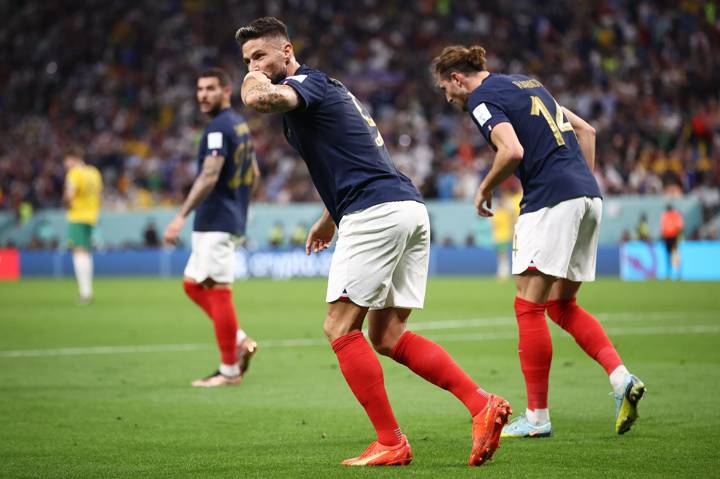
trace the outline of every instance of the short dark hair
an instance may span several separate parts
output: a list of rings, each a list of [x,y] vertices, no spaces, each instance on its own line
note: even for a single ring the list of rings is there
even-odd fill
[[[289,41],[287,26],[282,21],[275,17],[267,16],[253,20],[250,24],[238,29],[235,36],[237,42],[242,45],[248,40],[260,38],[268,36],[279,37]]]
[[[229,74],[224,70],[220,68],[216,67],[205,69],[197,78],[217,78],[219,82],[220,86],[225,87],[231,85],[231,79]]]
[[[431,67],[432,72],[440,77],[444,77],[454,71],[464,73],[474,73],[486,70],[486,51],[482,46],[475,45],[468,48],[458,45],[445,47],[440,54],[433,59]]]
[[[68,157],[75,157],[83,160],[85,152],[84,153],[84,148],[80,145],[76,143],[71,143],[64,147],[62,151],[63,158]]]

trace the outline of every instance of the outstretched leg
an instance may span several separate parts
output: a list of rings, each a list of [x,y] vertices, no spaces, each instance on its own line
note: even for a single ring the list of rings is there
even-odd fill
[[[601,365],[609,376],[613,387],[620,387],[627,372],[619,355],[607,336],[600,322],[593,316],[577,304],[576,295],[582,283],[564,279],[560,279],[553,284],[547,305],[547,311],[550,318],[573,337],[577,343],[587,354]]]
[[[644,386],[641,381],[631,374],[624,365],[617,351],[607,336],[600,322],[593,316],[577,304],[576,295],[582,283],[561,279],[554,283],[551,289],[547,306],[547,312],[551,319],[572,336],[585,353],[599,363],[607,373],[617,401],[616,414],[616,429],[618,433],[623,433],[630,429],[637,417],[637,403],[644,393]]]
[[[499,444],[499,438],[502,428],[511,412],[510,404],[499,396],[494,396],[481,389],[441,346],[426,338],[406,330],[406,322],[411,310],[400,308],[388,308],[381,310],[374,310],[369,313],[369,336],[376,350],[381,354],[385,355],[406,366],[421,377],[435,385],[452,393],[465,405],[473,418],[473,444],[469,462],[473,466],[480,465],[491,459]]]
[[[406,366],[422,378],[443,389],[447,390],[457,397],[466,407],[473,417],[485,408],[488,402],[489,394],[479,387],[442,347],[427,338],[406,330],[406,322],[411,310],[398,308],[387,308],[387,309],[371,311],[368,316],[369,322],[369,337],[377,352],[389,357]]]

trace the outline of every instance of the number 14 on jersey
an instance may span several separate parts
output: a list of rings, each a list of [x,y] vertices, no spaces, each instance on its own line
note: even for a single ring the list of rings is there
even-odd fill
[[[562,109],[559,104],[555,101],[556,114],[554,118],[540,97],[536,96],[531,96],[531,116],[537,116],[542,115],[547,122],[559,146],[565,146],[565,141],[562,135],[562,132],[573,131],[572,125],[568,122],[565,121]]]

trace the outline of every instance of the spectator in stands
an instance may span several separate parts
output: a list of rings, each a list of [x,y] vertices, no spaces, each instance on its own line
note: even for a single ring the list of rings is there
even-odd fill
[[[714,196],[720,182],[720,61],[720,24],[716,10],[695,2],[577,2],[577,8],[561,9],[556,2],[483,2],[483,9],[473,8],[473,2],[282,2],[285,16],[304,18],[292,34],[298,49],[310,54],[309,62],[345,80],[381,126],[391,155],[428,198],[457,198],[473,190],[472,183],[487,169],[491,155],[472,127],[435,103],[431,78],[420,73],[439,46],[471,36],[497,54],[488,59],[491,71],[528,71],[555,92],[559,102],[596,124],[599,136],[596,175],[605,195],[700,192],[709,206],[706,221],[720,213],[720,204]],[[0,137],[0,209],[16,211],[26,218],[30,208],[60,207],[64,173],[53,157],[73,139],[87,145],[87,156],[101,168],[106,181],[104,204],[108,209],[179,204],[195,177],[196,165],[190,153],[203,129],[193,104],[194,72],[212,63],[226,66],[238,76],[232,24],[224,21],[229,9],[237,20],[266,15],[274,2],[228,2],[228,8],[215,8],[211,2],[135,2],[120,0],[92,10],[79,0],[67,0],[59,10],[56,3],[26,0],[10,11],[4,25],[5,41],[1,79]],[[257,200],[273,202],[318,201],[301,160],[282,142],[276,141],[277,119],[249,114],[261,167],[268,181],[258,192]],[[183,38],[183,42],[169,42],[167,38]]]

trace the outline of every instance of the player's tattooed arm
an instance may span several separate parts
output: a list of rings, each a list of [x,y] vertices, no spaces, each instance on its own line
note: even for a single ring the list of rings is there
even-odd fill
[[[271,83],[270,79],[260,72],[249,72],[244,79],[241,91],[241,96],[244,104],[261,113],[287,112],[293,110],[299,106],[300,102],[298,94],[292,87],[285,85],[275,85]]]
[[[217,183],[221,172],[225,158],[221,156],[206,156],[203,161],[202,170],[195,180],[187,197],[181,208],[180,213],[183,217],[187,217],[194,208],[210,193]]]
[[[565,107],[562,107],[563,112],[571,124],[578,140],[582,153],[586,160],[591,171],[593,171],[595,159],[596,131],[594,127]]]
[[[165,242],[169,244],[176,244],[185,222],[186,218],[190,213],[209,193],[217,183],[225,159],[221,156],[206,156],[203,162],[202,170],[194,182],[188,195],[181,207],[180,211],[168,225],[165,230],[164,237]]]

